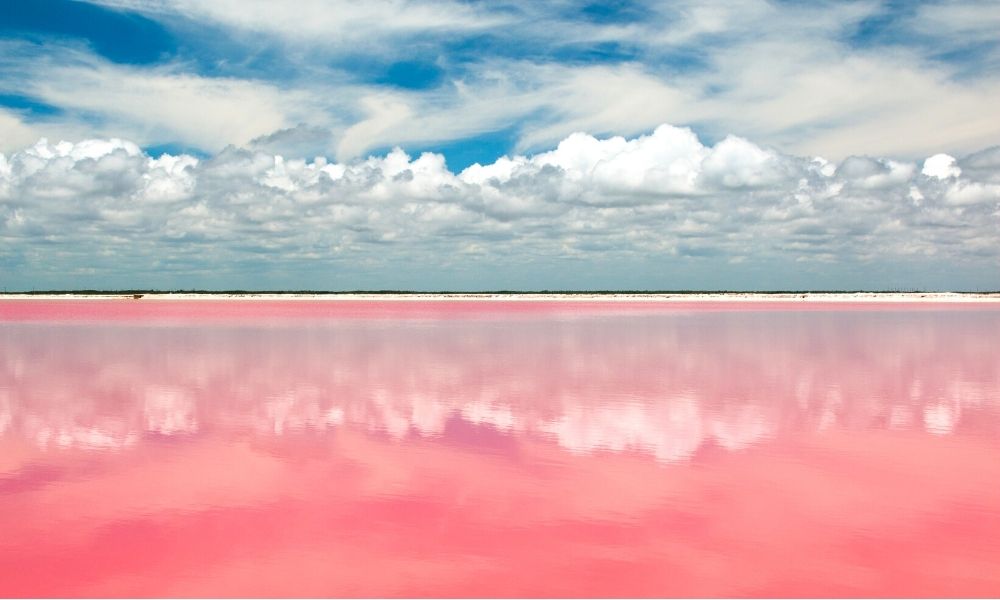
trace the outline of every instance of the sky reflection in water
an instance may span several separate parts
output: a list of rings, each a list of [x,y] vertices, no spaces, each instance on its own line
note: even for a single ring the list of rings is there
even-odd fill
[[[607,311],[430,318],[352,318],[145,322],[6,322],[0,329],[0,595],[700,595],[995,595],[1000,593],[1000,453],[1000,310],[855,309],[849,310],[693,310]]]

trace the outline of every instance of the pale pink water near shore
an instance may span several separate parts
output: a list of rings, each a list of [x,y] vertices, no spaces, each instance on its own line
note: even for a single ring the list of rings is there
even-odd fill
[[[0,300],[0,596],[670,596],[998,596],[1000,583],[1000,304],[481,302]]]

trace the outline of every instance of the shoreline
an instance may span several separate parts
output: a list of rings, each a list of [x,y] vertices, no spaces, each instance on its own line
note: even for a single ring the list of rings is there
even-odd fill
[[[1000,292],[837,292],[763,293],[759,292],[627,293],[549,292],[541,293],[381,293],[377,292],[365,293],[213,293],[70,293],[30,293],[0,294],[0,301],[63,300],[101,300],[124,299],[139,302],[151,302],[180,300],[225,301],[310,301],[314,302],[373,301],[389,302],[400,301],[465,301],[512,302],[534,301],[549,302],[687,302],[847,302],[882,303],[917,302],[956,303],[1000,302]]]

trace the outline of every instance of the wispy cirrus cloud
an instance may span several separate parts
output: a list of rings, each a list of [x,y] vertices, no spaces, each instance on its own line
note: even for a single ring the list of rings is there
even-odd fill
[[[223,27],[251,34],[271,35],[293,43],[299,42],[331,48],[339,48],[375,45],[404,36],[419,36],[452,32],[466,33],[504,26],[509,22],[503,11],[451,0],[376,0],[362,3],[320,0],[300,0],[293,5],[265,0],[223,0],[207,3],[190,0],[97,0],[96,4],[118,9],[138,12],[161,18],[170,17],[217,24]]]
[[[796,153],[841,158],[857,153],[915,159],[937,151],[966,154],[994,145],[1000,137],[993,99],[1000,94],[1000,76],[980,63],[995,50],[982,35],[990,13],[975,3],[930,4],[894,16],[874,2],[850,2],[824,8],[763,2],[727,3],[622,4],[616,11],[592,14],[580,6],[513,3],[487,6],[424,1],[349,4],[309,2],[289,6],[265,2],[252,11],[243,3],[136,2],[101,2],[116,11],[138,11],[172,31],[182,48],[157,64],[120,65],[65,37],[51,40],[44,46],[8,42],[0,70],[0,89],[13,90],[63,110],[62,116],[21,114],[3,124],[4,150],[22,148],[26,129],[49,137],[124,136],[146,145],[173,143],[211,153],[231,144],[244,146],[260,137],[272,151],[309,158],[321,154],[345,161],[397,145],[422,149],[503,130],[513,132],[511,151],[544,151],[575,130],[605,135],[638,135],[665,121],[688,125],[716,140],[731,132]],[[960,49],[975,41],[976,55],[942,54],[941,48]],[[402,80],[422,68],[430,75],[413,85]],[[261,62],[248,58],[260,53],[271,58]]]

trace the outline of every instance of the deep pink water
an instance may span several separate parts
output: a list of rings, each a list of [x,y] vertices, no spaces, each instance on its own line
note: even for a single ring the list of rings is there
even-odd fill
[[[788,596],[998,596],[1000,586],[1000,304],[952,305],[790,304],[645,304],[529,302],[144,301],[0,301],[0,596],[539,596]]]

